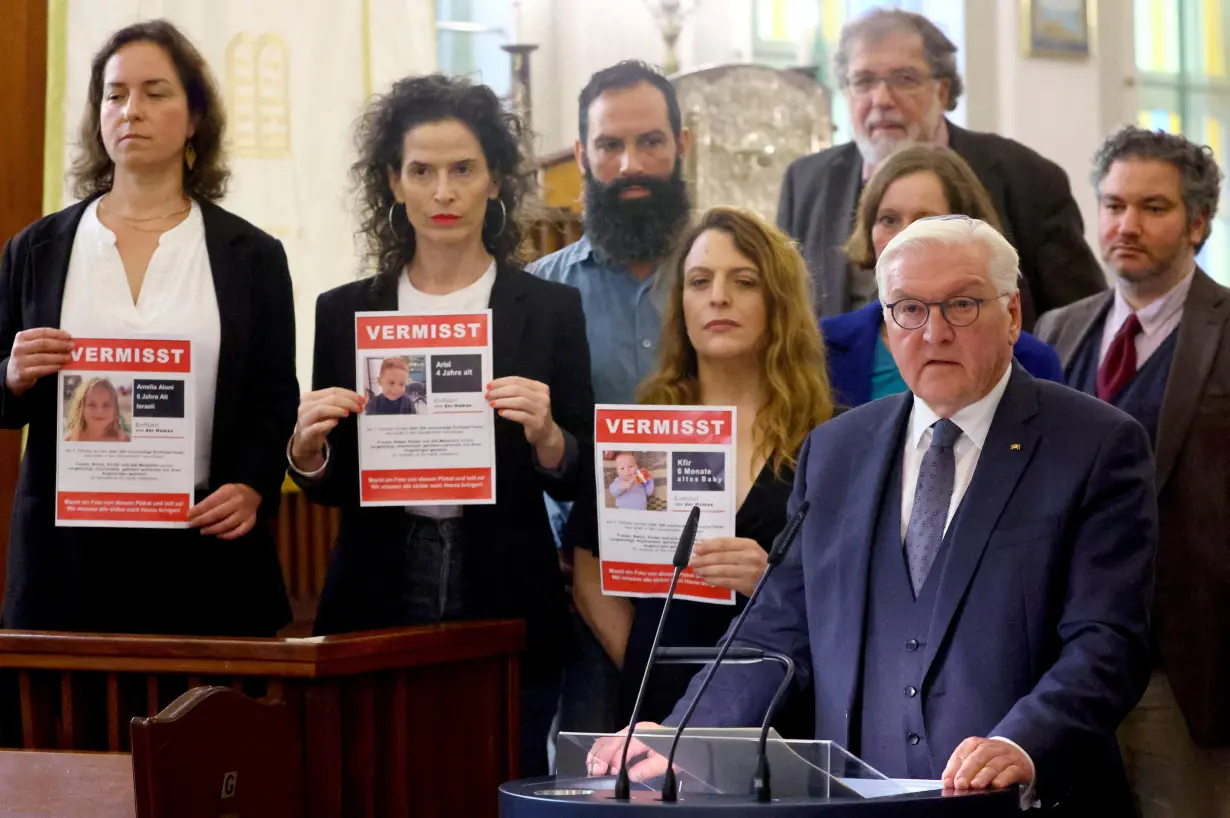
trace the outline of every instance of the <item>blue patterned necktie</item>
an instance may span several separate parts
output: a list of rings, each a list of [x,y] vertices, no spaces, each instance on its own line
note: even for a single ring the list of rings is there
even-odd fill
[[[940,419],[931,426],[933,434],[930,446],[923,456],[919,471],[915,494],[905,539],[908,566],[915,596],[919,595],[938,552],[945,533],[948,511],[954,489],[955,477],[955,458],[953,447],[963,431],[949,419]]]

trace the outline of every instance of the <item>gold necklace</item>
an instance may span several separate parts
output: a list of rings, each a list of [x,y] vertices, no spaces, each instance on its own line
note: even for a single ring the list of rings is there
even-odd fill
[[[106,198],[99,201],[99,208],[113,216],[130,228],[139,232],[156,233],[167,232],[162,228],[151,228],[139,226],[144,223],[169,219],[184,215],[191,210],[191,201],[186,208],[163,215],[139,218],[126,216],[111,209],[106,203]]]

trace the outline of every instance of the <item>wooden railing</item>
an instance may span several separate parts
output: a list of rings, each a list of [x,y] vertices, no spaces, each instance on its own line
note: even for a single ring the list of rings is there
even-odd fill
[[[285,701],[304,725],[310,816],[372,816],[418,814],[495,815],[495,788],[517,775],[518,655],[525,642],[521,622],[490,621],[379,631],[312,639],[218,639],[151,636],[117,636],[0,631],[0,744],[19,749],[128,752],[130,719],[154,715],[188,689],[204,684],[230,686],[262,701]]]

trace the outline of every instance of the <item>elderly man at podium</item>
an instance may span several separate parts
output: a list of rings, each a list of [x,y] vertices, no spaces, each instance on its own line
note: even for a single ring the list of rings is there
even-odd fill
[[[799,540],[753,604],[736,643],[790,654],[815,691],[816,738],[835,741],[891,777],[938,779],[955,790],[1022,785],[1022,802],[1073,815],[1133,815],[1114,731],[1141,696],[1149,677],[1148,611],[1158,523],[1147,432],[1126,413],[1058,384],[1036,380],[1011,359],[1021,327],[1018,256],[1010,244],[987,223],[959,215],[918,220],[889,243],[876,266],[890,350],[911,391],[852,409],[812,432],[800,455],[790,512],[807,499],[811,507]],[[692,725],[758,726],[781,676],[768,664],[723,666],[700,701]],[[639,780],[662,773],[665,761],[636,746],[630,776]],[[591,750],[591,770],[619,764],[619,742],[607,740]],[[698,690],[698,675],[666,724],[675,724]]]

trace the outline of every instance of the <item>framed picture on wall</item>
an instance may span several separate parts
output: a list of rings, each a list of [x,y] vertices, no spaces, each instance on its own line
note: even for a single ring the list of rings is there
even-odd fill
[[[1093,33],[1095,28],[1095,0],[1021,0],[1021,17],[1020,21],[1022,48],[1025,56],[1078,59],[1085,58],[1092,54]]]

